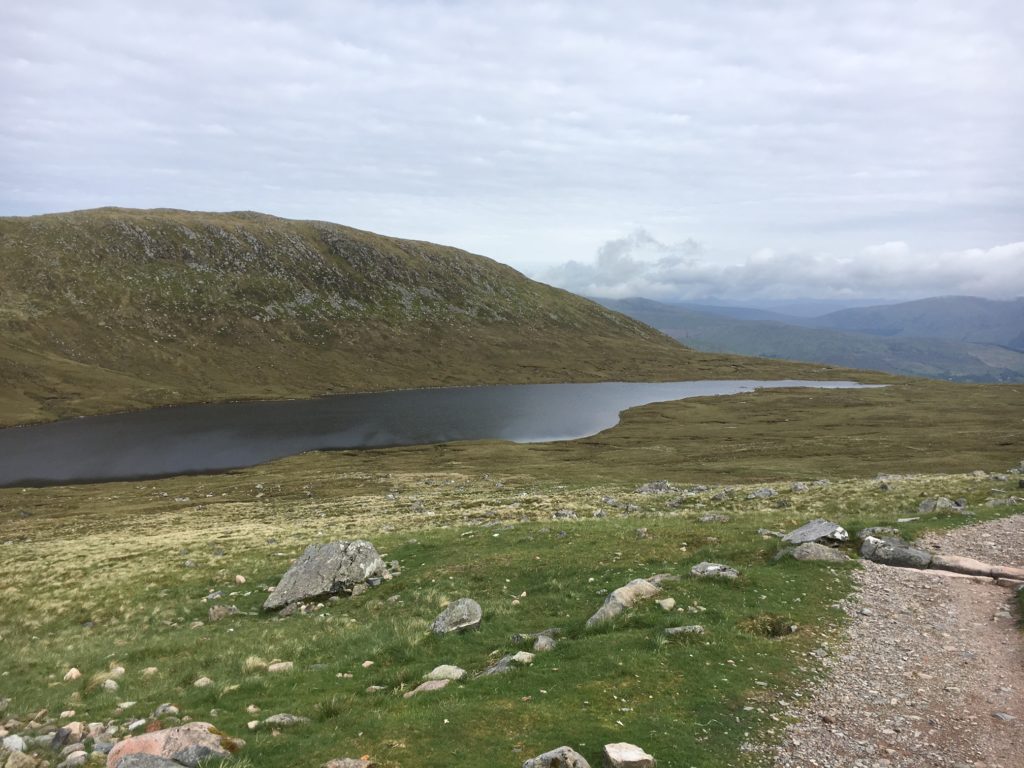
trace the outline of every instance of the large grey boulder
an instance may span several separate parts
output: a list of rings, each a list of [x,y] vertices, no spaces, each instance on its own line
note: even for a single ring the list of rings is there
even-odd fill
[[[436,618],[431,627],[431,631],[436,634],[445,634],[457,631],[463,631],[479,627],[482,619],[482,609],[476,601],[470,598],[461,598],[449,604]]]
[[[522,768],[590,768],[589,764],[583,756],[568,746],[563,746],[527,760],[522,764]]]
[[[797,544],[826,541],[833,542],[842,542],[849,539],[849,534],[843,527],[833,522],[820,518],[811,521],[785,535],[781,541],[790,544]]]
[[[906,542],[897,538],[889,538],[881,539],[869,536],[864,541],[859,552],[862,556],[877,563],[892,566],[916,568],[920,569],[927,568],[932,559],[931,553],[911,546]]]
[[[660,592],[660,588],[647,579],[635,579],[615,590],[607,596],[603,604],[588,620],[586,624],[589,627],[610,620],[635,604],[640,600],[652,597]]]
[[[367,580],[386,577],[387,569],[379,554],[371,543],[362,540],[350,541],[335,541],[320,545],[310,545],[284,575],[277,586],[264,603],[263,610],[277,610],[294,603],[339,594],[350,595],[357,584],[364,584]]]

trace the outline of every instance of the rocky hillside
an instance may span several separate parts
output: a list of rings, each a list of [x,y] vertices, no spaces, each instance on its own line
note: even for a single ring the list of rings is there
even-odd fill
[[[724,375],[742,364],[691,352],[651,328],[568,293],[527,279],[507,266],[453,248],[381,236],[325,222],[287,220],[250,212],[219,214],[111,208],[0,221],[0,425],[163,404],[227,399],[301,397],[339,391],[463,384]],[[769,370],[742,369],[740,375],[771,374]]]

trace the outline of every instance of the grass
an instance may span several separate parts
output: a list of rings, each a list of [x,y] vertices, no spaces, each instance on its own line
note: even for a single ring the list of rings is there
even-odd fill
[[[965,474],[898,477],[883,492],[860,458],[827,485],[795,493],[782,477],[813,479],[820,466],[805,456],[799,475],[791,473],[804,449],[795,438],[777,447],[776,498],[748,500],[757,483],[655,495],[635,494],[636,480],[659,477],[637,465],[621,465],[617,479],[596,452],[596,480],[568,471],[562,461],[500,464],[484,450],[469,467],[469,447],[432,448],[439,455],[459,449],[460,468],[426,450],[302,457],[233,474],[80,487],[1,490],[0,648],[6,661],[0,687],[15,713],[74,709],[76,719],[123,722],[147,715],[166,701],[249,742],[241,756],[261,766],[319,765],[333,757],[369,754],[383,766],[511,765],[566,742],[597,764],[603,743],[625,740],[641,744],[665,766],[757,764],[744,745],[780,734],[779,701],[796,696],[819,669],[810,650],[833,646],[844,614],[833,606],[850,591],[849,566],[772,560],[780,543],[757,534],[758,528],[788,529],[821,515],[855,530],[913,515],[923,496],[966,497],[979,516],[933,515],[902,527],[906,535],[1013,511],[981,503],[1016,491],[1016,475],[1005,481]],[[265,593],[307,543],[365,536],[402,565],[402,574],[368,593],[280,621],[259,612]],[[565,632],[557,648],[509,675],[470,680],[407,701],[401,696],[437,664],[452,663],[477,673],[501,655],[520,649],[510,636],[554,626]],[[670,613],[646,602],[606,627],[584,627],[606,593],[631,579],[661,572],[679,573],[681,581],[664,585],[680,609]],[[428,633],[429,624],[446,602],[466,594],[481,602],[486,619],[478,632],[439,638]],[[686,574],[700,560],[724,561],[742,571],[736,582],[697,580]],[[287,730],[247,730],[247,721],[279,712],[308,716],[310,723]],[[706,626],[705,635],[665,639],[664,627],[696,623]],[[210,624],[205,614],[212,603],[234,603],[241,613]],[[113,665],[127,669],[116,694],[101,687]],[[266,662],[292,660],[294,672],[269,674]],[[634,434],[628,421],[605,437],[613,443]],[[82,681],[65,684],[63,674],[72,664],[83,671]],[[573,508],[581,519],[553,521],[553,511]],[[191,684],[202,675],[215,683],[200,690]],[[729,516],[725,522],[700,522],[709,513]],[[739,397],[710,402],[742,407]],[[137,702],[120,715],[115,707],[126,700]],[[215,590],[225,595],[212,602],[203,599]]]

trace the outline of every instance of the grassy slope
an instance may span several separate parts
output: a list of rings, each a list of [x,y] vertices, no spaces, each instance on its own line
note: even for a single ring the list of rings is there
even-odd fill
[[[942,379],[979,382],[1024,381],[1024,353],[1006,347],[936,338],[887,337],[823,328],[813,328],[775,322],[740,319],[663,304],[642,299],[602,300],[602,304],[652,326],[695,349],[795,360],[812,361],[855,368]]]
[[[0,651],[9,661],[0,689],[16,713],[72,708],[84,720],[131,720],[167,701],[249,739],[248,758],[260,766],[318,765],[331,756],[370,754],[388,768],[436,765],[510,765],[561,743],[572,743],[596,763],[602,743],[624,739],[643,744],[666,766],[755,764],[741,745],[778,733],[777,705],[815,673],[809,650],[831,642],[843,614],[829,607],[850,589],[845,566],[771,562],[778,542],[757,536],[757,528],[785,529],[821,515],[855,528],[913,514],[923,496],[967,497],[981,518],[1014,508],[987,509],[981,501],[1017,492],[1015,481],[959,474],[896,479],[887,493],[865,478],[877,472],[1002,470],[1024,457],[1024,399],[1019,388],[913,382],[880,390],[816,392],[780,391],[652,405],[628,412],[619,426],[591,440],[542,446],[488,443],[357,453],[311,454],[229,474],[138,483],[0,491],[2,531]],[[310,541],[366,536],[403,565],[402,576],[360,598],[278,623],[258,614],[264,591]],[[609,588],[657,572],[684,573],[703,558],[738,565],[745,575],[735,585],[684,580],[665,589],[685,610],[671,614],[646,604],[610,628],[590,632],[582,626]],[[508,636],[550,626],[565,628],[567,640],[528,669],[408,701],[400,697],[437,663],[457,663],[475,672],[499,654],[518,650]],[[468,594],[482,601],[487,619],[479,633],[439,640],[426,627],[446,600]],[[722,482],[813,478],[831,476],[832,485],[792,494],[786,481],[774,484],[791,506],[745,499],[752,485],[713,499]],[[250,703],[267,715],[284,710],[313,718],[312,724],[278,736],[244,729]],[[677,495],[648,496],[632,493],[638,482],[659,478],[720,484],[670,507]],[[202,597],[215,588],[248,614],[191,629],[209,607]],[[771,640],[750,631],[750,623],[770,614],[801,625],[797,634]],[[249,655],[295,661],[296,671],[283,677],[245,668]],[[664,626],[704,623],[706,637],[665,643],[660,636]],[[97,687],[112,662],[129,669],[116,695]],[[905,532],[966,522],[961,515],[938,515],[906,527]],[[59,682],[72,663],[87,675],[79,684]],[[551,522],[553,511],[574,508],[581,521]],[[729,523],[699,522],[708,511],[731,515]],[[211,690],[190,686],[202,674],[215,679]],[[125,699],[139,702],[119,717],[114,707]],[[161,672],[146,680],[140,670],[153,664]],[[244,588],[232,583],[236,572],[248,576]],[[609,519],[589,519],[597,509],[607,509]]]
[[[213,214],[160,210],[101,209],[0,221],[0,426],[165,404],[233,399],[307,397],[331,392],[485,383],[729,377],[783,378],[810,374],[810,368],[688,351],[654,330],[566,292],[528,280],[507,266],[452,248],[386,237],[332,224],[286,220],[252,213]]]

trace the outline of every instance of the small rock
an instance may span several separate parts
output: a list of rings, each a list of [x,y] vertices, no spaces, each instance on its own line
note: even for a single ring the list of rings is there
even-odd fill
[[[63,678],[65,682],[70,682],[75,681],[81,678],[82,674],[78,668],[72,666],[66,673]]]
[[[643,484],[636,488],[635,493],[640,494],[661,494],[670,492],[675,489],[664,479]]]
[[[696,565],[691,568],[691,574],[700,577],[712,577],[734,579],[739,576],[739,572],[734,568],[721,564],[704,561]]]
[[[288,713],[278,713],[263,720],[263,725],[278,728],[287,728],[296,726],[310,722],[309,718]]]
[[[589,764],[583,756],[568,746],[562,746],[527,760],[522,764],[522,768],[590,768]]]
[[[160,705],[153,711],[153,718],[170,717],[177,717],[180,715],[180,711],[178,707],[169,703],[165,703]]]
[[[623,742],[604,745],[604,768],[655,768],[656,762],[652,756],[636,745]]]
[[[669,597],[655,601],[663,610],[667,611],[671,611],[676,607],[676,601],[673,597]]]
[[[707,513],[698,517],[698,521],[704,523],[722,523],[727,522],[731,519],[729,515],[718,513]]]
[[[752,492],[747,495],[747,500],[766,499],[771,498],[777,495],[777,493],[774,489],[767,487],[763,487]]]
[[[458,631],[459,632],[478,628],[482,619],[482,609],[476,601],[469,598],[460,598],[447,606],[437,617],[432,625],[431,630],[434,634],[445,634]]]
[[[554,512],[551,519],[577,519],[577,515],[574,510],[568,509],[562,509]]]
[[[193,682],[193,686],[197,688],[205,688],[213,685],[213,680],[206,676],[202,676]]]
[[[684,635],[699,635],[704,634],[705,630],[702,625],[686,625],[684,626],[680,626],[667,628],[664,630],[664,634],[670,637]]]
[[[454,665],[439,665],[424,676],[424,680],[462,680],[466,675],[466,670]]]
[[[608,595],[602,605],[586,622],[588,627],[607,621],[617,616],[640,600],[652,597],[660,591],[660,587],[645,579],[634,579],[622,587],[618,588]]]
[[[360,758],[337,758],[329,761],[322,766],[322,768],[375,768],[375,764],[368,760]]]
[[[1002,721],[1007,722],[1017,719],[1015,717],[1007,713],[1003,712],[994,712],[993,717]]]
[[[512,661],[522,665],[528,665],[532,664],[535,658],[535,654],[525,651],[520,651],[512,655]]]
[[[20,735],[12,734],[3,738],[2,743],[3,749],[9,752],[24,752],[27,747],[26,743]]]
[[[294,671],[294,663],[290,661],[280,661],[269,664],[267,668],[268,673],[281,673]]]
[[[836,549],[814,542],[805,542],[789,551],[789,554],[795,559],[801,561],[818,561],[839,562],[848,561],[849,557],[844,553]]]
[[[23,752],[19,751],[10,754],[5,764],[5,768],[36,768],[41,764],[37,759]]]
[[[554,650],[558,642],[551,636],[543,633],[538,635],[532,647],[534,652],[548,652]]]
[[[239,609],[234,605],[216,605],[210,607],[208,611],[208,619],[211,623],[216,622],[228,617],[239,613]]]
[[[144,753],[136,753],[126,756],[118,762],[116,768],[180,768],[182,764],[174,760],[156,755]]]
[[[142,671],[142,675],[145,679],[156,675],[159,671],[157,667],[147,667]]]
[[[239,574],[234,577],[234,581],[236,585],[244,585],[246,582],[246,577]]]
[[[403,698],[409,699],[418,694],[442,689],[448,685],[451,681],[450,679],[440,679],[436,680],[429,680],[421,684],[414,689],[403,694]]]
[[[80,768],[88,762],[89,757],[87,752],[81,749],[69,753],[63,761],[58,764],[57,768]]]
[[[115,692],[119,690],[119,685],[117,681],[113,679],[109,678],[103,681],[102,687],[104,691],[111,692]]]
[[[819,518],[809,522],[785,535],[782,539],[785,543],[798,544],[825,540],[833,542],[842,542],[849,539],[849,534],[842,526],[827,520]]]

